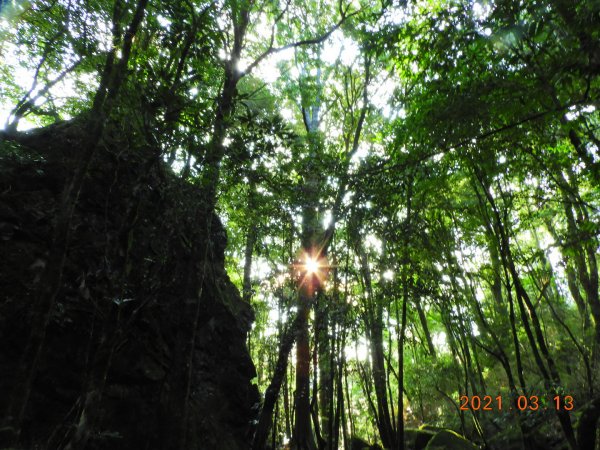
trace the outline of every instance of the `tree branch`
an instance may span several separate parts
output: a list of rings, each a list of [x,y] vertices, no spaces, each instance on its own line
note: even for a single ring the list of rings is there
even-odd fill
[[[317,37],[298,41],[279,47],[273,47],[274,37],[274,32],[271,36],[271,42],[268,48],[262,53],[240,74],[240,78],[249,74],[266,58],[271,55],[290,49],[303,46],[319,44],[323,42],[335,31],[341,27],[346,20],[358,14],[362,10],[358,10],[348,15],[344,14],[336,24],[323,34]]]

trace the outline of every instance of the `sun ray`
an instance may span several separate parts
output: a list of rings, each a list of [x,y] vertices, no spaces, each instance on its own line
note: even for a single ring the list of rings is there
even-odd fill
[[[313,250],[309,251],[303,251],[293,266],[298,277],[300,287],[308,290],[311,296],[320,286],[322,286],[327,277],[330,266],[326,257],[322,256],[319,251]]]

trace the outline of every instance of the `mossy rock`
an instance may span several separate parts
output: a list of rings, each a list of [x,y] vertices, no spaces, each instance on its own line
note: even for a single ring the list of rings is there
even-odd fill
[[[405,442],[405,448],[408,450],[424,450],[428,443],[433,437],[437,432],[427,429],[421,428],[417,429],[409,428],[405,430],[405,434],[404,438]]]
[[[478,447],[451,430],[443,430],[436,433],[426,446],[424,450],[478,450]]]
[[[350,446],[351,450],[381,450],[381,447],[379,445],[375,444],[372,445],[367,442],[359,437],[353,436],[350,442]]]

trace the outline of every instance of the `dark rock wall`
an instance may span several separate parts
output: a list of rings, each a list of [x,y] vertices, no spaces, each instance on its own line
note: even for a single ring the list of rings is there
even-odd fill
[[[164,449],[184,447],[191,449],[247,449],[259,395],[251,380],[256,374],[246,347],[246,335],[254,316],[249,305],[243,302],[224,270],[225,233],[217,217],[204,217],[201,190],[171,175],[153,149],[140,149],[117,137],[104,142],[92,163],[72,221],[71,238],[60,291],[54,307],[23,428],[23,445],[27,448],[64,448],[86,419],[92,424],[87,449]],[[0,142],[0,402],[3,411],[14,379],[13,374],[29,335],[28,323],[37,306],[33,300],[46,264],[55,217],[64,184],[77,165],[78,138],[75,126],[35,133],[26,143]],[[207,249],[207,227],[211,230]],[[86,398],[94,401],[84,408]],[[183,434],[185,441],[174,439]]]

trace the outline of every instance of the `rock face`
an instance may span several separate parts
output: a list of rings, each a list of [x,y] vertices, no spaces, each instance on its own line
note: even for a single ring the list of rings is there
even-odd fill
[[[259,393],[251,381],[256,374],[246,346],[246,334],[254,317],[250,306],[243,302],[224,270],[226,235],[217,217],[203,215],[202,191],[172,175],[153,149],[138,148],[114,136],[105,140],[91,164],[71,224],[71,234],[59,292],[55,302],[23,422],[21,447],[28,448],[66,448],[85,436],[85,449],[248,449]],[[75,170],[80,142],[75,124],[45,130],[16,142],[0,141],[0,406],[4,412],[14,382],[14,373],[31,332],[30,323],[36,312],[36,298],[43,270],[57,261],[48,261],[55,219],[64,185]]]

